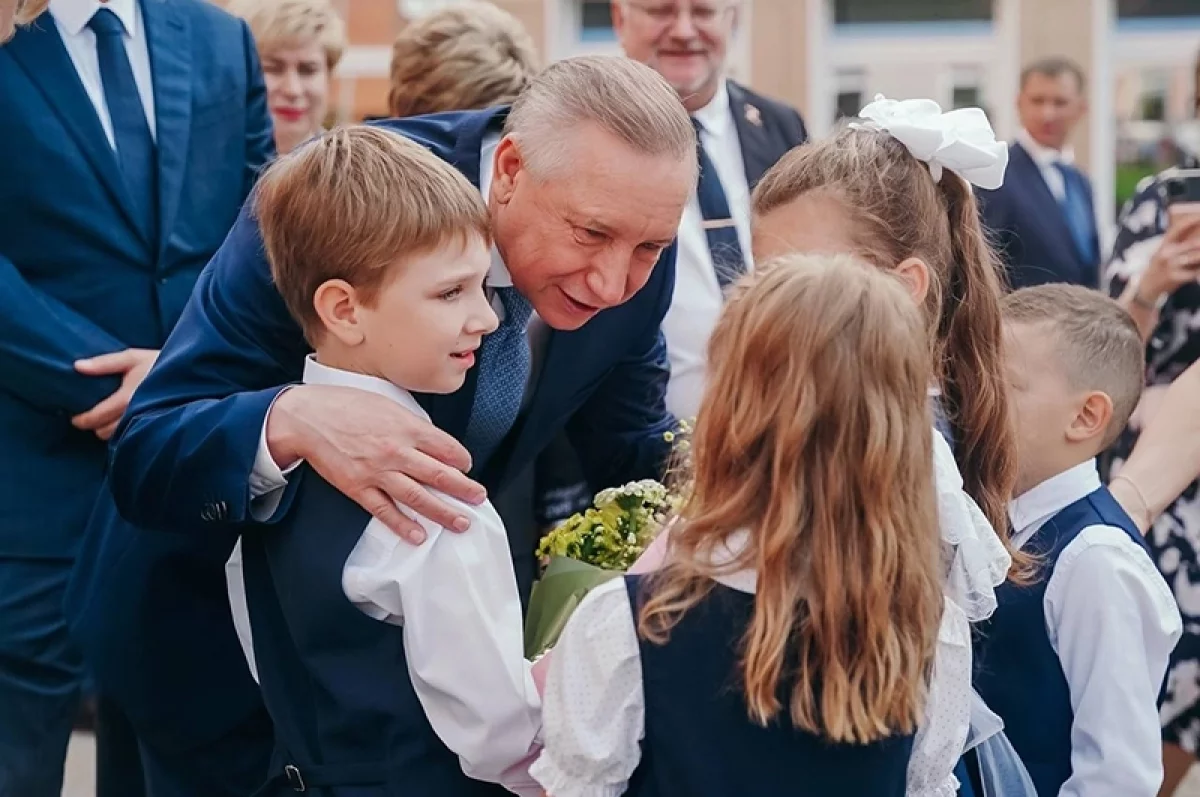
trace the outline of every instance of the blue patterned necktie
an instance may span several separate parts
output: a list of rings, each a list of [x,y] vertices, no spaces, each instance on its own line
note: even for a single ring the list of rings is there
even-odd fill
[[[1086,185],[1081,174],[1074,168],[1057,160],[1054,165],[1064,180],[1064,198],[1060,203],[1077,252],[1083,261],[1090,266],[1097,264],[1099,259],[1095,243],[1095,222],[1088,202]]]
[[[494,289],[504,308],[504,318],[496,330],[484,338],[479,351],[479,372],[472,410],[468,423],[464,442],[477,466],[485,465],[512,427],[518,415],[530,373],[531,356],[526,337],[526,328],[532,313],[531,304],[512,287]]]
[[[704,148],[701,137],[703,130],[702,123],[693,117],[692,121],[697,133],[698,154],[700,170],[697,191],[698,202],[715,272],[720,285],[723,289],[745,272],[745,263],[740,243],[726,194],[714,165]]]
[[[92,17],[87,26],[94,32],[104,94],[112,125],[118,162],[139,223],[148,240],[154,242],[157,238],[157,182],[155,146],[125,46],[123,24],[111,10],[102,7]]]

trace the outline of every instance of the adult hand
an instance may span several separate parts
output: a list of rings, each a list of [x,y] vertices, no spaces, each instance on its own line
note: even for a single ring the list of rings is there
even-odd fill
[[[89,410],[72,418],[72,425],[82,430],[92,431],[102,440],[106,441],[112,436],[135,390],[148,372],[159,354],[158,350],[129,348],[124,350],[77,361],[74,366],[78,372],[91,376],[122,375],[121,386],[112,394]]]
[[[1200,278],[1200,213],[1186,212],[1174,216],[1157,251],[1152,257],[1139,287],[1139,294],[1146,302],[1153,302],[1163,295],[1174,293],[1179,287]]]
[[[360,505],[394,532],[411,543],[418,544],[426,539],[423,528],[397,508],[398,503],[446,528],[460,532],[468,529],[470,519],[430,493],[432,487],[469,504],[479,504],[487,497],[484,488],[464,475],[471,465],[470,454],[454,438],[384,396],[352,388],[326,385],[299,385],[280,394],[268,417],[266,432],[268,450],[275,461],[283,467],[304,458],[330,484]]]

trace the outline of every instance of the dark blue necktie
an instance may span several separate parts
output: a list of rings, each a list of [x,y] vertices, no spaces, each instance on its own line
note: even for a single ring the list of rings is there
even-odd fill
[[[137,220],[148,240],[154,242],[157,238],[156,156],[154,143],[123,39],[124,28],[120,20],[111,10],[103,8],[95,13],[87,25],[95,33],[97,51],[105,99],[112,125],[118,160]]]
[[[530,374],[531,355],[526,338],[526,329],[533,310],[531,304],[512,287],[496,288],[506,315],[496,330],[485,337],[480,347],[478,363],[479,373],[473,405],[464,441],[475,462],[480,465],[487,463],[499,444],[509,432],[517,418]]]
[[[703,224],[718,281],[723,289],[745,272],[745,262],[726,194],[714,165],[704,148],[701,136],[704,129],[699,119],[692,118],[697,135],[699,166],[699,176],[697,194]]]
[[[1081,174],[1074,168],[1057,160],[1055,167],[1063,178],[1065,191],[1063,199],[1060,203],[1076,249],[1082,260],[1090,266],[1097,265],[1099,258],[1095,243],[1095,225],[1087,195],[1087,187]]]

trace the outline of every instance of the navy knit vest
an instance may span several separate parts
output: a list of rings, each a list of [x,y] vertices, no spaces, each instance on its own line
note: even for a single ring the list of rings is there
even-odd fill
[[[1036,531],[1022,549],[1040,558],[1042,565],[1037,582],[1021,588],[1007,581],[997,589],[998,607],[992,617],[976,626],[974,684],[982,699],[1003,719],[1007,736],[1026,767],[1039,795],[1056,795],[1071,775],[1071,730],[1073,719],[1069,686],[1046,629],[1044,607],[1046,587],[1062,552],[1087,526],[1104,525],[1119,528],[1145,550],[1147,544],[1133,522],[1106,489],[1102,487],[1058,512]]]
[[[294,794],[301,782],[308,793],[321,797],[500,797],[509,793],[500,786],[467,778],[456,755],[440,741],[427,719],[407,673],[401,628],[371,619],[350,603],[341,587],[343,566],[370,520],[369,514],[304,466],[292,478],[297,492],[293,508],[277,526],[256,529],[243,536],[245,579],[257,669],[264,698],[276,729],[277,748],[274,788],[263,795]]]
[[[751,621],[755,597],[717,584],[710,595],[683,616],[663,646],[641,640],[640,649],[646,712],[642,758],[625,794],[640,797],[856,797],[904,797],[906,774],[914,737],[897,736],[867,745],[831,743],[812,733],[793,728],[785,712],[765,728],[749,720],[738,668],[740,639]],[[625,579],[635,619],[640,605],[638,576]],[[780,697],[786,707],[788,689]]]

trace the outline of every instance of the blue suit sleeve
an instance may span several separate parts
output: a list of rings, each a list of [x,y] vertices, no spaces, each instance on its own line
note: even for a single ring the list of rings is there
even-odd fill
[[[670,305],[674,290],[676,248],[674,244],[664,255],[657,268],[666,270],[659,279],[659,291],[653,311],[637,346],[623,358],[567,424],[567,434],[578,455],[586,478],[593,488],[602,489],[636,479],[661,478],[671,447],[663,434],[675,428],[676,420],[667,410],[665,400],[670,371],[665,339],[661,331],[661,323]]]
[[[246,132],[246,144],[244,174],[244,196],[249,194],[259,174],[275,153],[272,123],[267,105],[265,84],[257,51],[249,28],[243,20],[241,26],[247,63]]]
[[[115,376],[94,377],[80,374],[73,368],[76,360],[126,349],[126,345],[85,317],[53,297],[30,284],[10,260],[0,255],[0,318],[5,318],[0,335],[0,387],[36,408],[72,416],[85,412],[120,388],[120,378]]]
[[[285,384],[299,380],[306,351],[302,334],[274,287],[248,201],[220,250],[202,273],[185,310],[152,369],[135,394],[119,428],[112,447],[111,486],[120,514],[138,526],[186,532],[208,532],[217,524],[231,524],[249,520],[249,481],[263,425],[272,401]],[[213,505],[224,507],[214,516]]]

